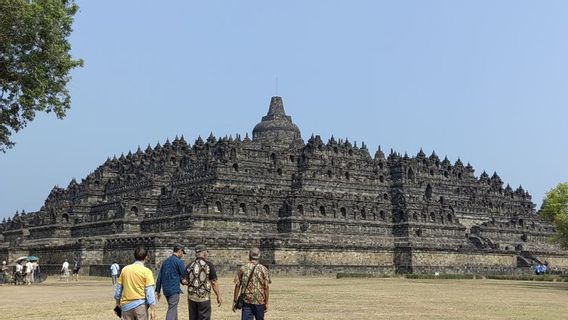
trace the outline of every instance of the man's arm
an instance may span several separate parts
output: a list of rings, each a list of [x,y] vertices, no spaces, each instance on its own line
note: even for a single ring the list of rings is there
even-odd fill
[[[236,303],[238,298],[240,294],[240,283],[236,283],[234,289],[233,297],[232,310],[234,313],[236,310]]]
[[[186,266],[184,266],[182,278],[181,283],[184,285],[188,285],[189,281],[188,283],[189,276],[189,272],[188,270],[191,264],[191,263]]]
[[[149,307],[149,310],[150,320],[155,320],[156,318],[156,309],[155,311],[156,303],[156,299],[154,294],[155,290],[153,284],[149,286],[145,287],[145,293],[146,303]]]
[[[269,307],[269,287],[267,283],[264,288],[265,302],[265,314],[268,311]]]
[[[263,287],[265,299],[265,313],[268,311],[269,307],[269,286],[270,282],[271,282],[269,273],[267,269],[265,267],[266,272],[264,275],[263,283]]]
[[[161,292],[162,282],[162,274],[163,264],[161,269],[160,267],[160,271],[159,271],[155,289],[157,301],[159,301],[161,296]]]
[[[216,295],[217,299],[218,306],[220,307],[222,303],[222,299],[217,281],[218,281],[217,272],[216,274],[216,269],[212,263],[208,262],[206,263],[210,266],[209,279],[212,285],[212,288]]]
[[[217,280],[213,280],[212,282],[211,280],[212,288],[216,296],[218,305],[220,307],[222,304],[222,298],[220,294],[219,286]]]
[[[120,299],[122,295],[122,292],[123,288],[121,283],[117,283],[115,290],[114,298],[116,302],[116,305],[119,306],[120,304]]]
[[[236,310],[236,303],[239,296],[240,295],[241,287],[242,272],[243,272],[242,268],[239,268],[234,280],[235,286],[233,294],[233,298],[232,311],[235,312]]]
[[[177,271],[178,269],[180,283],[183,285],[187,285],[188,283],[186,279],[187,271],[183,261],[180,259],[178,259],[177,262]]]

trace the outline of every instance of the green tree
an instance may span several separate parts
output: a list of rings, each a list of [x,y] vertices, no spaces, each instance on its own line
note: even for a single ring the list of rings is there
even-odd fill
[[[83,65],[82,59],[72,59],[70,52],[71,47],[67,39],[72,31],[73,18],[79,7],[71,0],[0,0],[0,151],[5,152],[14,145],[11,136],[13,132],[18,132],[34,119],[36,112],[52,112],[59,118],[63,118],[71,104],[70,94],[66,86],[70,78],[70,70]]]
[[[553,240],[558,243],[564,248],[568,248],[568,183],[560,183],[559,185],[552,189],[547,193],[542,205],[541,212],[543,218],[550,222],[556,229],[557,234],[554,236]]]

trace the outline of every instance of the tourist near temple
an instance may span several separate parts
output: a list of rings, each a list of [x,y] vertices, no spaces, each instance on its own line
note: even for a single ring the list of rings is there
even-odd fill
[[[200,137],[191,145],[183,137],[107,160],[81,181],[72,180],[66,188],[54,187],[38,212],[18,213],[0,224],[0,257],[12,263],[18,256],[31,255],[40,257],[43,268],[57,272],[64,260],[79,259],[86,274],[106,275],[110,264],[116,260],[121,266],[132,262],[132,249],[141,243],[149,247],[153,268],[170,255],[173,244],[179,242],[191,247],[203,243],[211,250],[211,258],[221,270],[233,270],[244,260],[249,248],[257,246],[263,251],[262,261],[274,272],[302,273],[351,272],[401,274],[411,273],[502,274],[529,272],[527,267],[537,262],[548,262],[552,269],[568,269],[568,253],[549,241],[555,230],[539,216],[528,192],[521,187],[514,189],[504,183],[497,174],[475,173],[473,167],[458,160],[453,163],[433,152],[429,156],[421,150],[414,156],[395,152],[369,151],[365,145],[331,137],[327,142],[317,135],[303,140],[300,130],[286,114],[281,97],[272,97],[267,115],[254,127],[251,135],[217,138],[212,134],[204,139]]]

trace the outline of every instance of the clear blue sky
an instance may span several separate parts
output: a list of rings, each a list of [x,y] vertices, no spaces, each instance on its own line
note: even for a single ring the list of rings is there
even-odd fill
[[[532,193],[534,201],[539,207],[545,192],[561,181],[568,181],[566,130],[568,126],[568,1],[187,1],[86,1],[77,1],[81,8],[76,18],[71,42],[74,56],[85,59],[85,67],[74,71],[70,87],[73,98],[72,109],[64,120],[58,120],[52,115],[41,115],[24,130],[13,136],[18,145],[0,158],[0,217],[13,215],[16,210],[37,211],[54,185],[66,187],[73,176],[80,180],[111,156],[181,135],[192,142],[198,135],[248,133],[267,111],[270,97],[276,94],[276,80],[287,111],[299,126],[305,140],[314,132],[326,140],[332,135],[365,142],[373,154],[378,145],[414,155],[422,147],[428,155],[433,150],[454,162],[458,157],[474,166],[476,173],[497,171],[503,180],[514,188],[521,184]]]

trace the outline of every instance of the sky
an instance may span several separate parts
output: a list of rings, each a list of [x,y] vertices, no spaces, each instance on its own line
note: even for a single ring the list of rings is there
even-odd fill
[[[73,56],[85,60],[84,68],[74,69],[69,87],[72,95],[72,107],[63,121],[50,114],[40,114],[22,131],[11,136],[17,145],[0,156],[0,217],[13,216],[16,210],[39,211],[53,186],[66,187],[73,177],[80,181],[110,157],[183,135],[189,143],[212,132],[217,136],[249,133],[267,111],[271,95],[283,96],[285,108],[307,140],[312,133],[321,135],[325,142],[332,136],[366,143],[372,155],[378,146],[414,156],[422,148],[429,155],[434,149],[439,156],[472,163],[478,177],[483,171],[495,172],[515,189],[519,184],[529,191],[538,208],[547,190],[568,179],[566,130],[568,126],[568,1],[376,1],[298,1],[142,1],[78,0],[79,8],[70,40]]]

